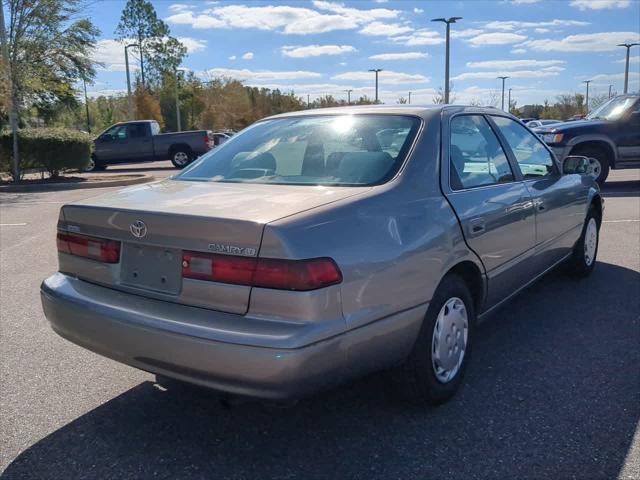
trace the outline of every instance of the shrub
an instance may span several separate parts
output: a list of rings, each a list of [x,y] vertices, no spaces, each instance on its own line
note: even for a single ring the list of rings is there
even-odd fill
[[[55,178],[63,171],[71,169],[81,169],[87,165],[91,156],[92,142],[91,135],[74,130],[59,128],[29,128],[19,130],[20,168],[23,171],[27,169],[40,169],[48,172],[51,178]],[[5,130],[0,133],[0,167],[4,170],[11,172],[12,168],[12,135],[10,131]]]

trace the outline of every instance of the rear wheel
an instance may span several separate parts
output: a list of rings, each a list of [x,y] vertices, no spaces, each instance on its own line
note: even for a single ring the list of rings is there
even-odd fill
[[[193,157],[192,152],[188,149],[183,147],[179,147],[181,148],[174,149],[171,154],[171,161],[174,166],[179,169],[182,169],[188,165],[192,161]]]
[[[392,377],[393,385],[404,398],[413,403],[424,404],[440,404],[451,398],[457,391],[462,381],[469,359],[475,316],[474,304],[468,287],[462,278],[451,273],[444,278],[433,297],[428,309],[420,332],[411,354],[403,366]]]
[[[595,266],[599,243],[599,228],[600,220],[595,209],[593,207],[589,209],[580,238],[574,247],[573,253],[568,263],[569,273],[577,277],[585,277],[591,274]]]
[[[590,176],[600,185],[604,184],[609,173],[610,167],[610,160],[608,152],[604,148],[597,146],[579,146],[570,153],[576,155],[581,155],[587,157],[589,161],[586,174]]]

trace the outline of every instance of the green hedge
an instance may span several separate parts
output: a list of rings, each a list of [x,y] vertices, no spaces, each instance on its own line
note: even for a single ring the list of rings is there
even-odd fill
[[[57,177],[63,170],[80,169],[86,166],[90,159],[92,147],[92,136],[88,134],[74,130],[59,128],[29,128],[19,130],[20,167],[21,171],[29,169],[37,169],[47,171],[51,177]],[[4,129],[0,134],[0,168],[5,171],[12,172],[12,165],[13,139],[10,131]]]

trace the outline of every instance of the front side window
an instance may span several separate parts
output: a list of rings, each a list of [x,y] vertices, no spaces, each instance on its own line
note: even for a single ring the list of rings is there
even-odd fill
[[[480,115],[462,115],[452,118],[450,126],[451,130],[450,149],[450,182],[453,190],[458,190],[513,181],[514,176],[506,156],[497,138],[485,118]]]
[[[382,183],[395,174],[404,160],[421,124],[417,118],[397,115],[327,115],[323,116],[281,118],[259,122],[242,133],[226,141],[223,147],[211,151],[175,178],[180,180],[201,181],[317,185],[372,185]]]
[[[552,175],[556,173],[556,168],[552,156],[539,139],[518,122],[506,117],[496,116],[491,117],[506,140],[516,159],[519,167],[525,179],[541,177]]]
[[[103,135],[104,136],[110,137],[114,140],[127,140],[127,125],[116,125],[106,131]]]
[[[597,108],[588,115],[587,119],[596,120],[594,119],[615,120],[620,118],[629,111],[631,111],[638,98],[636,97],[615,97]]]

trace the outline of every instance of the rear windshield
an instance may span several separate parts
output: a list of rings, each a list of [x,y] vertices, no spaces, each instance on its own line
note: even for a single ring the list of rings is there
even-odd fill
[[[385,182],[394,175],[404,160],[420,125],[420,121],[413,117],[394,115],[329,115],[323,116],[283,118],[260,122],[228,140],[224,145],[206,154],[176,177],[180,180],[201,181],[312,185],[373,185]]]

